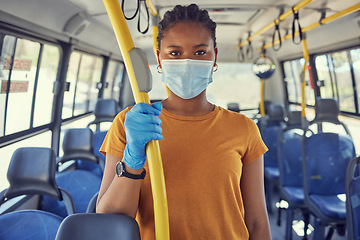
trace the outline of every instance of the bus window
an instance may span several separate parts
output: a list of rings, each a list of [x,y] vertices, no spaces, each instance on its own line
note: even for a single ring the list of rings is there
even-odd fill
[[[53,84],[57,76],[58,65],[59,63],[60,53],[58,47],[50,45],[45,44],[43,50],[38,81],[35,101],[34,118],[34,127],[50,123],[51,121],[51,115],[52,109],[53,91]]]
[[[109,63],[108,72],[107,71],[106,81],[107,87],[106,85],[104,90],[103,97],[103,98],[108,99],[112,98],[116,100],[117,101],[119,101],[120,97],[120,92],[122,81],[124,67],[123,64],[116,61],[111,60]]]
[[[102,58],[83,53],[75,51],[71,54],[69,67],[67,76],[67,80],[70,84],[70,88],[68,92],[65,92],[64,97],[64,105],[62,113],[62,119],[69,118],[83,114],[93,110],[96,102],[98,91],[96,88],[96,83],[100,81],[101,71],[103,63]]]
[[[358,104],[360,104],[360,49],[354,49],[350,51],[351,60],[352,62],[352,66],[354,74],[356,87],[357,94]],[[360,113],[360,109],[358,109],[358,113]]]
[[[332,53],[330,54],[320,55],[316,57],[315,62],[319,81],[324,81],[320,88],[320,93],[323,98],[332,97],[338,100],[341,111],[351,113],[359,113],[358,106],[357,107],[359,100],[357,92],[359,89],[360,82],[359,73],[360,52],[358,48],[353,50],[349,50]],[[355,79],[351,75],[353,70]]]
[[[301,89],[301,74],[304,62],[303,58],[299,59],[298,59],[290,61],[285,61],[283,64],[288,95],[288,101],[291,103],[301,104],[302,100]],[[315,97],[314,92],[310,85],[309,81],[309,73],[306,69],[305,74],[305,80],[307,83],[305,88],[305,92],[306,104],[309,105],[314,106],[315,104]]]
[[[221,62],[217,71],[213,73],[213,83],[208,86],[207,92],[209,101],[213,103],[221,106],[227,108],[227,103],[238,103],[241,111],[241,109],[256,109],[257,113],[260,101],[260,80],[257,76],[253,74],[252,69],[253,63],[229,63]],[[248,114],[245,111],[244,114]]]
[[[7,135],[49,123],[51,122],[51,112],[53,96],[52,91],[52,87],[57,75],[57,68],[59,60],[59,51],[57,47],[11,36],[5,36],[1,56],[1,83],[0,104],[2,107],[0,118],[0,136]],[[22,121],[17,120],[22,119]]]

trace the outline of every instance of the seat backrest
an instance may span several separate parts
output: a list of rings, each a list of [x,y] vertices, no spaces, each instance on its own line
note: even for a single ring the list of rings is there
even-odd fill
[[[137,222],[132,218],[128,216],[115,214],[98,214],[87,213],[83,214],[76,214],[69,216],[61,223],[60,227],[56,236],[56,240],[90,240],[107,239],[130,240],[140,240],[140,236],[139,229]]]
[[[57,201],[65,201],[67,214],[71,214],[75,212],[74,205],[71,197],[67,192],[62,190],[57,184],[55,179],[56,165],[56,159],[55,152],[50,148],[27,147],[29,148],[18,148],[13,154],[8,169],[7,176],[9,183],[9,188],[5,191],[3,196],[0,200],[0,205],[4,202],[15,197],[22,195],[44,195]]]
[[[321,131],[310,136],[305,135],[312,124],[321,124],[325,122],[336,124],[342,124],[346,130],[346,126],[339,121],[338,116],[340,112],[336,100],[332,99],[325,99],[317,98],[315,106],[316,111],[316,115],[314,119],[305,130],[302,139],[302,146],[303,166],[305,197],[309,194],[334,195],[345,193],[345,179],[347,166],[350,160],[355,157],[355,148],[352,139],[350,135],[342,135],[330,132],[326,133]]]
[[[349,164],[347,169],[346,180],[346,205],[348,238],[350,240],[356,240],[360,239],[360,157],[356,157],[351,160]]]
[[[118,113],[117,108],[117,104],[115,99],[103,99],[101,98],[97,100],[94,111],[95,119],[95,120],[91,122],[86,126],[88,127],[93,124],[97,124],[97,130],[99,130],[98,125],[103,122],[112,122],[117,113]]]
[[[56,181],[59,186],[60,187],[68,192],[72,196],[75,206],[77,213],[85,213],[92,198],[100,189],[101,182],[101,178],[89,171],[81,170],[71,170],[56,174]],[[50,211],[60,216],[65,217],[68,215],[65,210],[64,206],[65,202],[59,202],[47,197],[43,197],[42,202],[41,209],[45,211]]]
[[[99,164],[99,159],[94,154],[93,145],[94,147],[94,135],[91,129],[87,128],[73,128],[66,130],[64,135],[62,148],[64,153],[62,157],[59,158],[58,162],[63,163],[70,160],[83,160],[93,162]]]
[[[0,216],[0,239],[4,240],[25,239],[47,240],[51,240],[55,239],[58,229],[63,219],[53,214],[47,212],[36,210],[23,210],[25,211],[20,211],[8,213]]]
[[[302,134],[302,130],[297,128],[287,127],[281,131],[279,135],[278,144],[278,163],[280,175],[280,187],[303,187],[302,161],[301,144]]]
[[[309,194],[335,195],[345,193],[345,183],[346,169],[349,162],[355,155],[355,150],[351,137],[344,135],[339,135],[335,133],[317,133],[305,139],[304,147],[305,151],[304,172],[305,177],[307,192]]]
[[[94,152],[94,146],[95,142],[94,138],[94,134],[90,128],[74,128],[66,130],[64,135],[62,148],[64,153],[62,157],[58,158],[58,165],[68,161],[73,160],[77,160],[77,168],[86,170],[91,171],[97,175],[102,176],[105,164],[105,160],[98,157]]]

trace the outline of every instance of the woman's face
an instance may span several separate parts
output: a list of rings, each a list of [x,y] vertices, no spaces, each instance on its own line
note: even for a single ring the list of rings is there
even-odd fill
[[[205,60],[209,60],[214,61],[214,65],[215,67],[217,56],[217,48],[214,48],[214,42],[210,35],[209,31],[200,23],[188,22],[182,22],[176,24],[170,28],[164,33],[163,38],[160,43],[161,45],[160,50],[157,50],[158,62],[161,67],[161,60],[168,59],[184,59]]]

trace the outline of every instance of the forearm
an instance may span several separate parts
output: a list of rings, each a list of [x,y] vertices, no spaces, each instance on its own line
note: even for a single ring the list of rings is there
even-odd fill
[[[120,159],[109,156],[107,159],[104,175],[97,202],[96,211],[98,213],[109,213],[124,214],[133,217],[135,217],[138,207],[140,191],[141,183],[142,180],[138,180],[132,179],[125,177],[118,177],[115,173],[115,165]],[[140,174],[142,171],[142,169],[137,170],[126,168],[127,171],[134,174]]]

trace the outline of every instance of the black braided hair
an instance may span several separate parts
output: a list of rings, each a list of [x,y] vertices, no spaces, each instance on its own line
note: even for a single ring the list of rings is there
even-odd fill
[[[196,4],[192,4],[187,6],[176,5],[172,10],[166,12],[163,19],[159,23],[157,41],[159,50],[160,48],[160,43],[163,38],[166,31],[176,24],[182,22],[192,22],[204,24],[202,25],[207,28],[214,42],[214,49],[216,46],[216,39],[215,35],[216,23],[210,19],[209,15],[207,10],[200,10]]]

